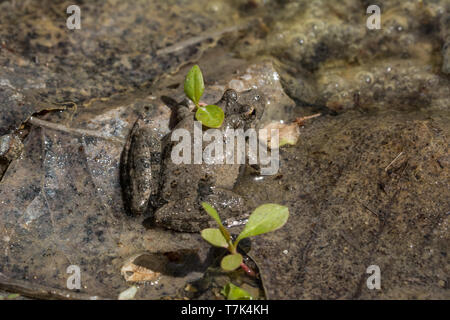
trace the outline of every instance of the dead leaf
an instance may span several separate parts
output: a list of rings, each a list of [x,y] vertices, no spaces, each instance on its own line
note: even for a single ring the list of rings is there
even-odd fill
[[[148,269],[142,266],[139,266],[133,263],[134,259],[132,259],[125,264],[121,269],[121,273],[127,282],[138,282],[136,283],[147,282],[156,281],[161,275],[161,273]]]
[[[295,122],[288,124],[277,122],[271,122],[262,129],[266,129],[266,131],[261,131],[260,135],[260,139],[267,142],[268,147],[272,149],[272,130],[278,130],[279,139],[278,148],[287,145],[295,145],[299,139],[300,131],[298,126]]]

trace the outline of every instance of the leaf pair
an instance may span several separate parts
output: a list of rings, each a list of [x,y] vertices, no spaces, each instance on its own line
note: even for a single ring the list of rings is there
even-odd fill
[[[224,257],[221,262],[221,266],[224,270],[229,271],[236,270],[243,262],[243,256],[237,252],[237,247],[240,241],[245,238],[262,234],[276,230],[282,227],[287,222],[289,215],[289,211],[287,207],[276,204],[264,204],[255,209],[251,215],[244,229],[233,243],[229,233],[224,227],[217,212],[212,206],[207,203],[203,202],[202,205],[207,212],[219,225],[219,229],[211,228],[202,230],[201,235],[206,241],[215,246],[225,248],[229,250],[230,254]]]
[[[212,128],[218,128],[222,125],[224,118],[224,114],[223,110],[219,107],[215,105],[211,105],[201,106],[199,105],[202,94],[203,95],[205,87],[202,73],[198,65],[194,65],[188,73],[185,79],[184,86],[184,91],[187,96],[195,105],[197,109],[196,114],[196,119],[202,123],[205,126]]]

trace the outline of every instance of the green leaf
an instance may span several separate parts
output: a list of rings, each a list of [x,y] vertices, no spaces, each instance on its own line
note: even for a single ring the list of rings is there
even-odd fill
[[[221,262],[221,267],[226,271],[232,271],[238,268],[242,262],[243,260],[243,256],[238,253],[234,253],[236,254],[231,254],[224,257]]]
[[[220,217],[218,213],[209,203],[203,202],[201,204],[205,211],[221,226],[222,226],[222,223]]]
[[[264,204],[255,209],[250,216],[248,221],[244,229],[241,233],[236,240],[235,244],[236,248],[239,241],[245,238],[262,234],[276,230],[280,228],[287,222],[289,215],[289,211],[287,207],[276,204]]]
[[[225,296],[227,300],[253,300],[253,298],[250,293],[249,293],[243,289],[231,283],[227,283],[221,291],[221,293]]]
[[[229,233],[222,223],[219,215],[215,209],[209,204],[205,202],[200,203],[202,206],[209,215],[216,221],[223,236],[226,240],[230,248],[233,247],[231,237]]]
[[[204,85],[203,76],[201,71],[198,65],[194,65],[190,70],[187,75],[185,79],[184,86],[184,91],[188,98],[192,100],[196,106],[198,106],[200,99],[203,94],[204,90]]]
[[[212,228],[208,228],[201,231],[201,236],[208,242],[212,245],[214,246],[227,248],[228,247],[228,243],[226,239],[222,233],[219,229]]]
[[[219,107],[215,105],[206,105],[208,106],[203,106],[198,108],[195,115],[197,120],[201,122],[204,126],[212,128],[219,128],[222,124],[225,116],[223,110]]]
[[[229,233],[223,225],[221,221],[220,217],[216,210],[209,204],[205,202],[200,203],[205,210],[217,223],[222,234],[230,246],[232,246],[232,244],[231,237]]]

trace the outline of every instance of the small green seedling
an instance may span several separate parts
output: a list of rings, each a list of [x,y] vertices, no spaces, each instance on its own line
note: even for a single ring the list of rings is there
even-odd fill
[[[204,126],[212,128],[218,128],[222,125],[224,118],[224,113],[222,109],[216,105],[212,105],[200,106],[200,99],[204,92],[204,85],[203,76],[201,71],[198,65],[194,65],[188,73],[185,79],[184,86],[184,91],[186,95],[195,105],[197,110],[195,116],[197,120],[201,122]]]
[[[252,273],[251,269],[244,264],[242,255],[237,252],[237,248],[240,241],[245,238],[262,234],[276,230],[280,228],[287,222],[289,215],[289,211],[287,207],[276,204],[264,204],[256,208],[249,217],[248,221],[243,230],[233,243],[229,232],[223,225],[217,211],[208,203],[202,201],[202,205],[206,212],[217,222],[219,229],[214,228],[210,228],[202,230],[201,235],[206,241],[215,246],[225,248],[231,253],[223,258],[221,262],[221,267],[226,271],[232,271],[241,266],[248,274]]]
[[[231,283],[227,283],[221,291],[221,294],[228,300],[251,300],[255,299],[251,296],[252,295],[243,289]]]

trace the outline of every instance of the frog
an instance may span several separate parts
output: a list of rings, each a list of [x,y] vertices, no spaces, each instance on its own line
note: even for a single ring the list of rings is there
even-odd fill
[[[135,216],[144,214],[153,226],[180,232],[197,232],[209,227],[213,227],[215,222],[202,208],[201,203],[206,202],[212,205],[220,214],[224,221],[241,221],[248,217],[248,209],[242,196],[232,190],[242,175],[247,164],[237,163],[198,163],[174,163],[171,156],[173,148],[179,142],[171,140],[171,133],[178,129],[185,129],[194,137],[195,110],[189,108],[189,103],[186,98],[173,108],[169,127],[171,131],[162,138],[151,124],[151,120],[143,116],[137,119],[126,142],[121,158],[121,182],[125,206],[129,215]],[[225,133],[227,129],[241,129],[245,132],[249,128],[257,129],[265,109],[266,99],[258,89],[252,89],[238,93],[232,89],[227,89],[216,104],[224,111],[225,117],[220,130]],[[223,144],[225,150],[227,138],[224,137]],[[208,129],[200,125],[203,133]],[[203,142],[202,151],[208,144]]]

